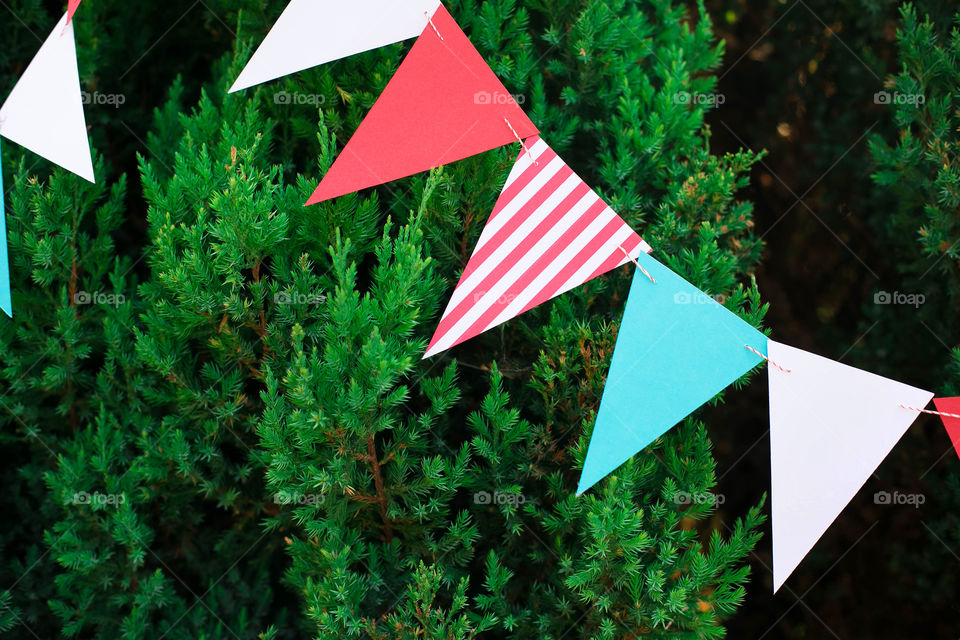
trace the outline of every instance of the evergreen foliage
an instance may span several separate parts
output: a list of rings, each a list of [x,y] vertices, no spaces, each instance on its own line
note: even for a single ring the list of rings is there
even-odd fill
[[[958,268],[960,227],[954,214],[960,202],[960,161],[956,148],[959,120],[956,90],[960,75],[960,32],[955,28],[948,34],[929,18],[919,19],[912,5],[903,8],[898,47],[901,70],[887,82],[891,92],[905,98],[891,105],[891,114],[898,129],[897,140],[888,142],[881,138],[873,139],[871,149],[878,168],[872,178],[889,199],[889,211],[878,221],[884,245],[896,252],[900,271],[907,287],[934,293],[922,281],[929,276],[939,288],[917,311],[946,335],[955,335],[958,328],[956,317],[947,311],[954,308],[960,294],[960,272]],[[954,21],[960,25],[960,14]]]
[[[923,304],[901,310],[896,319],[900,327],[911,327],[918,321],[927,327],[924,333],[902,330],[905,344],[923,354],[931,388],[944,397],[960,395],[960,326],[955,312],[960,296],[960,226],[955,215],[960,201],[960,157],[957,146],[960,136],[960,100],[956,91],[960,78],[960,12],[954,15],[951,27],[947,21],[936,21],[909,4],[901,10],[901,23],[897,38],[899,71],[887,81],[891,92],[924,97],[920,100],[905,100],[889,105],[890,113],[899,131],[894,139],[872,139],[871,150],[876,166],[873,178],[889,205],[875,217],[876,234],[896,259],[904,291],[924,294]],[[955,455],[938,418],[931,418],[925,445],[937,461],[919,479],[937,517],[924,518],[923,544],[892,545],[889,556],[891,570],[911,578],[900,585],[891,585],[892,595],[919,612],[931,615],[956,608],[951,595],[958,587],[955,572],[943,570],[955,560],[952,550],[960,545],[960,476]],[[956,619],[945,618],[941,626],[956,631]]]
[[[281,8],[219,0],[163,48],[197,66],[208,46],[190,39],[207,32],[215,43],[237,24],[238,48],[199,73],[173,79],[168,62],[155,76],[171,81],[166,99],[156,105],[134,174],[122,159],[135,143],[111,143],[109,119],[147,120],[132,100],[110,117],[89,117],[102,182],[94,186],[4,145],[15,319],[0,322],[3,509],[0,628],[15,637],[160,638],[691,638],[724,638],[723,620],[743,601],[749,555],[763,521],[759,504],[723,530],[710,500],[684,501],[678,495],[707,495],[716,483],[708,429],[691,417],[583,497],[573,496],[633,268],[619,269],[433,360],[419,359],[517,153],[516,145],[372,190],[308,208],[301,205],[390,78],[410,43],[373,51],[238,94],[224,93]],[[681,92],[709,94],[722,53],[702,5],[692,15],[679,3],[646,1],[528,2],[459,0],[447,7],[556,149],[648,240],[669,266],[758,327],[766,311],[750,278],[762,247],[752,233],[751,205],[736,198],[757,155],[711,156],[703,104],[676,99]],[[124,91],[151,87],[151,78],[121,76],[134,51],[144,71],[156,60],[136,31],[145,14],[118,0],[82,4],[77,20],[83,78],[127,78]],[[36,2],[20,2],[34,25],[54,23]],[[29,41],[2,57],[29,60]],[[177,16],[193,8],[176,1],[162,11]],[[306,96],[311,104],[286,103],[280,95]]]

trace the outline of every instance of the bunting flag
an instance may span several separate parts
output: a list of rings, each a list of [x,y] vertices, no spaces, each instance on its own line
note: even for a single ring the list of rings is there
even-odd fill
[[[306,206],[405,177],[519,141],[521,150],[423,357],[443,352],[630,261],[637,264],[577,490],[580,495],[764,360],[768,360],[770,420],[774,593],[780,588],[931,400],[932,393],[772,341],[718,302],[651,257],[651,247],[538,136],[539,131],[475,49],[440,0],[291,0],[231,88],[231,93],[331,61],[419,36],[397,71],[309,199]],[[67,0],[67,10],[0,107],[0,135],[93,183],[95,179],[83,108],[72,19],[82,0]],[[0,310],[13,317],[2,170],[0,163]],[[934,399],[955,451],[960,455],[960,397]]]
[[[769,388],[772,483],[772,533],[774,588],[776,592],[843,509],[855,495],[918,416],[918,411],[900,406],[922,408],[931,400],[932,393],[866,372],[771,340],[768,347],[770,360],[789,371],[769,367]]]
[[[955,450],[960,456],[960,416],[960,401],[960,397],[953,397],[949,398],[935,398],[934,401],[937,411],[941,413],[941,419],[948,434]]]
[[[67,23],[70,23],[78,7],[82,0],[68,0],[67,19]]]
[[[8,316],[12,318],[12,299],[10,285],[9,271],[7,238],[5,218],[5,194],[3,185],[2,164],[0,160],[0,307]]]
[[[767,338],[733,313],[648,255],[641,254],[637,262],[650,273],[655,283],[636,270],[622,319],[614,352],[577,491],[581,494],[759,363],[766,350]]]
[[[500,196],[438,326],[424,358],[450,348],[629,261],[632,256],[652,249],[545,143],[535,135],[525,142]]]
[[[92,159],[88,140],[78,73],[73,24],[67,24],[65,13],[27,68],[0,109],[0,135],[25,147],[33,152],[89,181],[94,182]]]
[[[312,204],[405,177],[490,150],[539,133],[537,129],[495,75],[445,8],[441,5],[381,95],[306,204]]]
[[[290,74],[369,50],[418,36],[440,4],[440,0],[351,0],[347,2],[331,0],[292,0],[281,15],[231,88],[231,93]]]

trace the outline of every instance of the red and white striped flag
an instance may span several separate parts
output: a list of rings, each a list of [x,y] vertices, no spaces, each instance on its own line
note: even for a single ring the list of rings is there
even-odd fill
[[[424,357],[428,357],[463,342],[587,281],[628,262],[642,251],[649,253],[652,249],[537,135],[526,140],[495,207],[446,309]]]

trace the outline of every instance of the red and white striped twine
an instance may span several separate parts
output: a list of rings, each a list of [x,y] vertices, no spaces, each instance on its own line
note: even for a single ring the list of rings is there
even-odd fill
[[[427,18],[430,25],[439,37],[441,41],[445,41],[442,35],[437,28],[432,20],[431,16],[429,12],[425,11],[424,13]]]
[[[790,373],[791,371],[780,365],[770,360],[766,355],[751,347],[745,344],[744,346],[749,350],[762,358],[766,361],[771,365],[786,373]]]
[[[903,404],[899,404],[898,406],[904,409],[915,411],[921,413],[936,415],[944,417],[956,418],[960,418],[960,414],[941,412],[917,408],[908,406]]]
[[[647,270],[632,256],[622,246],[617,246],[635,265],[652,283],[656,284],[655,280]]]
[[[524,142],[520,137],[515,129],[506,117],[503,118],[505,122],[517,140],[520,144],[522,148],[533,162],[535,166],[539,166],[538,159],[534,158],[530,150]]]

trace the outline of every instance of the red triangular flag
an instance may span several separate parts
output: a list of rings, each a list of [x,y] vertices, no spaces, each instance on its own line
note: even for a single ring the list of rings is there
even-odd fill
[[[960,454],[960,418],[944,415],[940,415],[941,419],[947,431],[953,445],[959,456]],[[934,403],[938,412],[942,414],[946,413],[956,415],[960,415],[960,397],[952,397],[950,398],[934,398]]]
[[[430,343],[425,358],[456,345],[629,261],[641,252],[650,252],[651,248],[544,142],[536,135],[526,141]]]
[[[77,9],[81,1],[82,0],[68,0],[67,17],[67,25],[72,20],[73,16]]]
[[[408,176],[487,151],[539,132],[473,46],[447,10],[441,4],[381,95],[307,203],[309,205]]]

